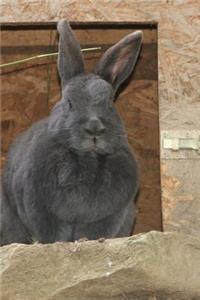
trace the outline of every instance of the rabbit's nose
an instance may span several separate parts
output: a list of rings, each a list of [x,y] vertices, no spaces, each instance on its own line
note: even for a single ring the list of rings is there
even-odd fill
[[[88,134],[93,135],[100,135],[104,132],[105,128],[101,121],[97,118],[95,117],[93,117],[89,119],[86,125],[85,130],[86,130]]]

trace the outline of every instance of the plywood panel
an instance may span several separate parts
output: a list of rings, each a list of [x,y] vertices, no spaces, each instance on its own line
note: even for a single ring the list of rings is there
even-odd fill
[[[161,220],[161,202],[159,164],[158,91],[157,80],[158,76],[157,67],[157,45],[156,43],[157,33],[155,29],[144,29],[144,35],[143,48],[135,71],[129,80],[122,88],[116,104],[125,124],[130,144],[137,157],[139,163],[141,176],[141,186],[138,201],[138,221],[135,232],[139,232],[162,229]],[[47,115],[52,107],[60,97],[60,89],[56,66],[56,58],[28,62],[27,64],[4,68],[1,77],[3,85],[2,94],[2,129],[3,145],[2,158],[4,163],[9,145],[17,134],[22,131],[35,121]],[[57,35],[56,31],[47,30],[35,31],[4,31],[2,37],[2,61],[9,61],[47,52],[57,51]],[[90,30],[75,30],[76,35],[81,42],[82,47],[87,47],[97,45],[101,46],[101,51],[85,53],[86,70],[90,72],[104,51],[124,36],[134,30],[132,29],[108,30],[96,29]]]
[[[176,164],[172,159],[162,163],[162,173],[163,171],[162,183],[165,188],[163,192],[163,206],[165,214],[163,216],[163,226],[169,231],[176,231],[183,232],[194,235],[199,231],[199,221],[200,203],[199,199],[200,165],[200,160],[195,159],[193,160],[185,159],[183,160],[176,160]]]

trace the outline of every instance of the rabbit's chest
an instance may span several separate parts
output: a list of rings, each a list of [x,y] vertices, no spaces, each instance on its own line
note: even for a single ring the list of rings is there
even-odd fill
[[[134,166],[129,163],[127,164],[125,159],[118,156],[118,159],[108,160],[102,160],[101,162],[93,161],[86,161],[76,164],[70,160],[70,162],[61,163],[63,167],[59,166],[59,171],[55,176],[55,172],[52,176],[54,176],[54,182],[57,187],[53,193],[45,198],[52,199],[51,204],[52,211],[61,220],[67,220],[67,222],[80,222],[97,221],[119,211],[125,207],[130,200],[131,202],[136,190],[135,170]]]
[[[115,208],[112,203],[114,198],[116,198],[114,185],[113,182],[115,181],[114,174],[112,174],[112,170],[105,166],[100,169],[97,166],[89,169],[89,165],[78,169],[69,167],[65,166],[58,174],[58,186],[57,193],[54,197],[54,199],[58,199],[53,204],[53,211],[56,211],[56,215],[62,220],[67,219],[69,222],[80,221],[84,222],[89,219],[93,221],[97,219],[110,214]]]
[[[81,166],[81,167],[77,165],[72,167],[68,163],[62,167],[58,174],[58,184],[60,187],[65,189],[69,191],[73,191],[73,193],[78,193],[84,191],[85,193],[88,192],[91,194],[98,192],[98,190],[104,187],[104,188],[109,186],[112,184],[112,180],[114,180],[115,175],[112,171],[111,169],[106,166],[100,167],[96,165],[88,165],[86,164]]]

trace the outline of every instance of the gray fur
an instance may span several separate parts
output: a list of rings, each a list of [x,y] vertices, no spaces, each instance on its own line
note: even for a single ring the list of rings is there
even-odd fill
[[[54,107],[49,117],[34,124],[17,138],[10,148],[3,177],[3,188],[1,206],[1,245],[8,244],[13,242],[30,243],[34,240],[44,243],[59,241],[73,241],[83,237],[90,239],[105,238],[130,235],[134,222],[135,206],[134,199],[138,189],[138,173],[136,160],[129,148],[122,121],[113,104],[116,87],[104,79],[103,73],[120,71],[115,78],[120,76],[120,82],[124,81],[131,72],[125,68],[117,68],[112,57],[112,67],[108,67],[103,58],[96,68],[95,74],[83,74],[83,63],[80,52],[80,46],[73,35],[69,25],[66,21],[61,21],[58,25],[60,35],[59,48],[58,68],[62,83],[62,98]],[[129,42],[124,38],[120,45],[120,50],[135,42],[128,37]],[[134,56],[132,59],[122,57],[129,65],[132,60],[132,71],[135,64],[135,51],[127,54]],[[116,51],[114,57],[117,57]]]

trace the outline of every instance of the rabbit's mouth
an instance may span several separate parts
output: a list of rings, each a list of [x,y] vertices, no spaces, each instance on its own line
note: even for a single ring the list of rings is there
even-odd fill
[[[101,155],[110,153],[112,151],[109,151],[108,146],[105,140],[101,137],[97,136],[94,136],[88,139],[84,140],[83,145],[82,143],[83,149],[84,151],[92,153],[101,154]]]
[[[91,150],[93,151],[97,151],[99,147],[99,143],[100,144],[97,137],[95,135],[92,139],[91,144]]]
[[[93,140],[93,148],[96,149],[97,147],[97,139],[94,135]]]

